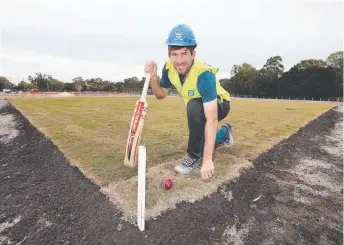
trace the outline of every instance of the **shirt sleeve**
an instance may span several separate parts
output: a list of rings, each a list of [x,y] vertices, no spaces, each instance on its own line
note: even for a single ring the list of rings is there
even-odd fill
[[[198,78],[198,82],[197,86],[198,90],[200,93],[201,94],[203,103],[205,103],[213,100],[217,98],[218,94],[216,88],[216,79],[214,74],[210,71],[204,71]]]
[[[160,80],[160,85],[165,88],[168,89],[172,87],[172,84],[168,76],[168,71],[165,69],[166,65],[167,64],[165,64],[162,71],[162,76]]]

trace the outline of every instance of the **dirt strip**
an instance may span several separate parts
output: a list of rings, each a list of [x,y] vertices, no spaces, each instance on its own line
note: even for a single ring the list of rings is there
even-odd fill
[[[40,133],[19,113],[4,100],[0,101],[0,244],[131,244],[295,244],[343,244],[343,150],[343,107],[331,110],[304,127],[297,133],[257,158],[254,163],[254,167],[233,181],[224,185],[215,193],[208,197],[194,203],[179,203],[176,209],[167,212],[155,219],[147,222],[145,232],[140,232],[137,227],[122,220],[121,214],[100,191],[100,187],[92,183],[76,168],[70,165],[58,148],[52,144],[50,140]]]

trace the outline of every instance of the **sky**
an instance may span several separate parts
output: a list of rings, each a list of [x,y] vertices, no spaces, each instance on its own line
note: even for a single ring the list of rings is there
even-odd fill
[[[218,78],[229,78],[232,67],[246,62],[260,69],[270,57],[280,55],[286,70],[304,59],[326,59],[329,54],[343,49],[344,11],[343,1],[329,0],[244,0],[240,1],[224,0],[176,0],[172,1],[152,0],[128,0],[122,1],[107,0],[0,0],[0,76],[7,76],[14,84],[23,80],[28,81],[27,77],[38,72],[46,73],[64,82],[70,82],[72,78],[80,76],[85,79],[97,77],[116,82],[132,76],[145,77],[144,68],[146,62],[152,60],[157,63],[159,76],[168,56],[165,41],[170,30],[174,25],[182,23],[190,26],[194,31],[198,44],[196,51],[197,57],[208,64],[219,68]]]

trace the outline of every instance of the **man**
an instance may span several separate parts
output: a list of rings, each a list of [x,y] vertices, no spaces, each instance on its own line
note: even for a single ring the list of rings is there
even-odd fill
[[[186,174],[195,169],[201,166],[200,175],[206,181],[214,175],[213,151],[217,146],[222,145],[229,147],[233,145],[233,139],[231,131],[231,125],[227,123],[217,130],[218,122],[222,120],[228,115],[230,108],[230,94],[224,90],[215,77],[218,69],[209,66],[196,58],[196,53],[195,49],[197,45],[194,33],[189,26],[182,24],[172,27],[167,40],[169,60],[165,64],[162,71],[162,77],[159,82],[157,75],[157,64],[153,61],[146,62],[145,72],[151,74],[151,87],[156,98],[161,99],[165,98],[168,94],[168,90],[173,84],[184,101],[187,109],[187,115],[189,131],[189,138],[187,151],[187,155],[179,165],[175,167],[176,171],[182,174]]]

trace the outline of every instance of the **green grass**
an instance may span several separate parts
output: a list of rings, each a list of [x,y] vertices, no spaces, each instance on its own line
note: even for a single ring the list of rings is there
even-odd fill
[[[137,169],[124,166],[123,162],[127,137],[134,106],[138,97],[70,97],[66,98],[10,98],[10,102],[19,110],[40,130],[46,135],[63,151],[67,158],[90,178],[97,183],[104,186],[112,186],[113,196],[124,205],[130,202],[134,208],[136,201],[136,195],[124,194],[130,180],[132,184],[131,188],[135,190],[135,178],[137,174]],[[240,165],[232,165],[236,162],[250,161],[275,144],[294,133],[303,125],[333,107],[335,103],[312,103],[301,101],[282,101],[244,100],[232,100],[230,115],[219,123],[219,127],[225,122],[231,122],[236,145],[229,149],[218,149],[215,156],[216,168],[221,169],[220,164],[224,162],[225,170],[232,166],[235,171],[240,170]],[[156,185],[148,184],[148,204],[159,205],[158,200],[162,195],[158,187],[163,173],[168,173],[160,168],[172,168],[185,153],[188,137],[188,132],[185,108],[179,97],[172,97],[162,100],[158,100],[152,97],[148,97],[149,106],[142,143],[147,147],[147,178]],[[194,183],[181,180],[176,185],[182,190],[186,190]],[[229,175],[223,175],[218,184],[227,179]]]
[[[136,170],[123,166],[124,153],[126,141],[136,98],[106,98],[100,97],[90,98],[14,98],[9,101],[18,109],[38,128],[54,141],[72,162],[95,178],[100,184],[107,184],[116,181],[130,178],[137,174]],[[272,143],[293,133],[302,125],[330,108],[335,104],[329,103],[307,103],[294,101],[232,100],[230,115],[222,122],[232,122],[236,144],[235,149],[230,155],[251,159],[264,150]],[[179,97],[162,100],[158,100],[149,96],[148,100],[149,106],[146,123],[144,127],[144,137],[142,143],[146,145],[149,159],[148,167],[182,157],[187,145],[188,133],[185,109]]]

